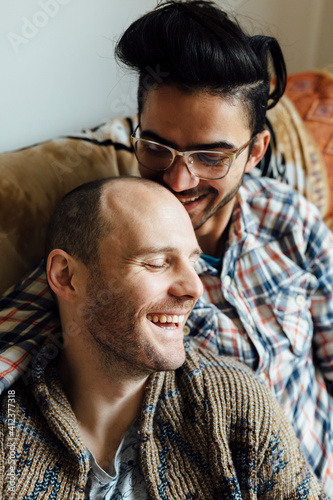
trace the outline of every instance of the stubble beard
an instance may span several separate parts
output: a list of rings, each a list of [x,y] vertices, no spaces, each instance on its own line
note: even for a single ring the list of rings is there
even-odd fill
[[[229,203],[234,199],[238,192],[243,182],[244,174],[243,174],[240,180],[236,186],[228,193],[226,195],[216,207],[212,206],[211,207],[212,203],[207,207],[202,215],[201,220],[196,223],[191,216],[191,214],[189,214],[195,231],[199,229],[212,217],[220,211]]]
[[[130,375],[132,379],[141,378],[157,371],[164,371],[169,369],[165,360],[156,359],[156,354],[149,342],[139,341],[138,337],[140,333],[139,319],[134,315],[135,307],[123,290],[115,291],[110,289],[104,281],[100,273],[95,273],[89,276],[87,287],[87,306],[84,314],[85,328],[88,336],[88,342],[96,353],[104,374],[110,374],[114,380],[114,373],[121,379]],[[194,306],[193,301],[175,300],[168,303],[152,305],[152,311],[184,307],[188,310]]]
[[[84,315],[84,320],[88,343],[96,353],[102,369],[105,375],[117,373],[120,377],[128,373],[129,365],[133,371],[136,365],[136,355],[141,346],[135,342],[133,333],[135,328],[135,322],[131,315],[131,309],[129,301],[122,292],[111,291],[101,275],[100,272],[95,270],[89,277],[87,285],[87,303]]]

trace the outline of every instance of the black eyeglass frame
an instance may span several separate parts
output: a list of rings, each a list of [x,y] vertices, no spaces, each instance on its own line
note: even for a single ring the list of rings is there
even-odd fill
[[[204,180],[218,180],[223,178],[227,176],[230,170],[233,161],[253,142],[256,138],[256,136],[252,137],[249,141],[233,152],[219,152],[211,150],[198,150],[188,151],[182,152],[170,147],[152,140],[136,137],[136,133],[140,126],[139,123],[131,136],[131,143],[133,147],[134,153],[139,164],[145,168],[152,171],[157,172],[164,172],[170,168],[174,163],[176,157],[180,156],[184,158],[186,166],[190,173],[199,179]],[[193,154],[197,154],[199,153],[207,153],[205,154],[219,153],[224,156],[228,157],[229,161],[229,165],[227,170],[225,174],[221,176],[217,177],[204,177],[195,173],[191,170],[191,164],[189,164],[189,159]],[[142,163],[138,158],[135,145],[138,141],[142,141],[146,143],[166,148],[172,155],[172,159],[170,164],[168,167],[160,169],[156,169],[147,166]]]

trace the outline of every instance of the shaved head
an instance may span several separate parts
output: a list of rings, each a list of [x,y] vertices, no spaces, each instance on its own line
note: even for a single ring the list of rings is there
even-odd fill
[[[99,259],[99,245],[101,240],[107,236],[121,237],[121,232],[128,232],[132,225],[143,219],[147,225],[152,218],[158,217],[158,212],[169,206],[177,207],[180,213],[187,216],[186,211],[175,197],[165,188],[153,181],[136,177],[118,177],[98,180],[81,185],[66,195],[59,203],[51,219],[46,238],[46,259],[51,251],[56,248],[60,248],[87,265],[96,264]]]

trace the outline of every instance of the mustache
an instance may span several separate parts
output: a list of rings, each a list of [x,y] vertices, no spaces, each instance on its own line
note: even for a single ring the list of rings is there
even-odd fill
[[[215,188],[211,186],[207,186],[197,187],[182,191],[177,192],[172,189],[167,185],[163,184],[170,192],[176,196],[195,197],[199,197],[204,195],[211,194],[211,193],[216,195],[219,192]]]
[[[152,304],[148,309],[147,313],[153,312],[157,313],[161,312],[162,313],[169,310],[177,310],[177,314],[185,315],[191,312],[197,300],[191,299],[187,299],[185,300],[180,298],[178,299],[177,298],[170,300]]]

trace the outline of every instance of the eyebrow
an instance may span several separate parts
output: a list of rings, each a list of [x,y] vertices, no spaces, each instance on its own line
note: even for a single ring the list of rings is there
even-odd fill
[[[137,254],[139,256],[152,254],[152,255],[156,254],[171,253],[177,251],[178,251],[178,249],[174,247],[169,246],[161,247],[152,246],[148,247],[145,247],[141,249],[140,250]],[[200,247],[196,247],[191,253],[190,256],[199,256],[203,253]]]
[[[207,143],[203,143],[193,144],[188,146],[188,151],[197,150],[209,150],[214,149],[235,150],[237,149],[237,146],[227,141],[217,141],[219,142]],[[175,149],[179,149],[179,147],[176,143],[167,140],[163,138],[156,133],[150,130],[142,130],[140,136],[144,139],[150,139],[157,142]]]

